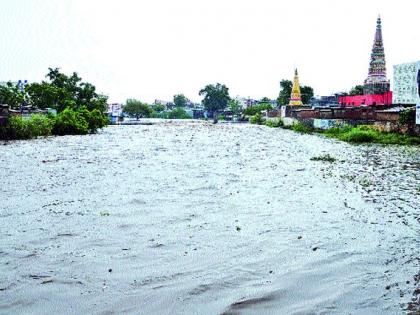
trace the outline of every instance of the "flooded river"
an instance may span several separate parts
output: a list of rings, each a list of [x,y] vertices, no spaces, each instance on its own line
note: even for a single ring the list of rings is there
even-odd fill
[[[177,122],[130,126],[110,126],[96,135],[55,137],[26,141],[0,143],[0,314],[377,314],[419,313],[420,228],[420,147],[352,145],[314,135],[301,135],[291,131],[250,125],[208,124],[201,122]],[[336,158],[336,162],[314,161],[310,159],[327,153]]]

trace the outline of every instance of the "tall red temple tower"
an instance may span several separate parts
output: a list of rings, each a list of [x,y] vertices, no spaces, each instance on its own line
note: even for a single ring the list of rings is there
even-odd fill
[[[390,91],[390,83],[386,76],[386,66],[382,35],[381,20],[378,16],[377,22],[376,31],[374,39],[369,68],[368,76],[364,83],[364,94],[381,94]]]

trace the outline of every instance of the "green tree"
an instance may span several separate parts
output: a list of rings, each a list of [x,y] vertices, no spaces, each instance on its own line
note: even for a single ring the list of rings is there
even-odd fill
[[[155,104],[151,106],[154,111],[160,113],[158,112],[163,112],[165,110],[165,106],[161,104]]]
[[[289,80],[282,80],[280,83],[280,87],[281,87],[280,91],[279,96],[277,100],[278,105],[288,105],[290,101],[291,92],[292,90],[293,82]],[[314,95],[313,88],[309,86],[300,86],[302,102],[304,104],[309,104],[310,100],[313,96]]]
[[[176,94],[178,95],[174,95],[173,100],[175,107],[185,107],[187,104],[187,99],[184,94]]]
[[[152,115],[153,111],[151,107],[147,104],[141,102],[141,101],[134,99],[128,99],[122,111],[131,117],[135,117],[138,121],[139,118],[148,118]]]
[[[215,85],[211,84],[207,85],[199,91],[199,95],[204,97],[202,102],[206,111],[208,111],[212,116],[215,122],[217,122],[217,112],[226,108],[229,100],[230,100],[229,89],[223,84],[218,83]]]
[[[292,81],[288,80],[282,80],[280,83],[280,91],[277,100],[278,105],[288,105],[290,101],[290,97],[292,89],[292,85],[293,85]]]
[[[43,109],[48,108],[52,108],[57,109],[58,107],[59,101],[63,99],[63,95],[65,92],[59,88],[49,83],[45,82],[39,83],[32,83],[27,85],[26,90],[29,99],[29,103],[35,108]]]
[[[231,98],[228,102],[228,106],[230,111],[232,111],[233,115],[239,115],[241,111],[241,105],[240,105],[238,100],[232,99]]]
[[[274,109],[270,103],[261,103],[259,104],[247,107],[244,111],[243,110],[244,115],[251,116],[253,116],[257,114],[261,114],[262,111]]]
[[[10,106],[11,108],[16,109],[20,108],[20,107],[24,102],[26,98],[26,93],[19,86],[19,85],[9,82],[5,84],[7,85],[1,85],[0,88],[0,104],[6,104]]]
[[[302,103],[305,104],[310,104],[310,101],[311,99],[314,95],[313,88],[309,86],[302,86],[301,89],[301,95]]]
[[[359,95],[363,95],[364,93],[363,89],[363,85],[358,85],[354,86],[349,92],[349,95],[352,96]]]
[[[168,113],[168,118],[171,119],[191,119],[192,117],[181,107],[177,107]]]
[[[56,99],[56,105],[55,109],[59,112],[69,107],[77,110],[82,107],[86,107],[90,111],[97,109],[102,113],[106,111],[107,107],[107,97],[96,92],[96,87],[92,84],[87,82],[83,82],[76,72],[73,72],[70,76],[60,72],[59,68],[49,68],[49,72],[46,76],[50,81],[49,83],[53,86],[53,91],[46,91],[44,95],[50,96],[50,92],[54,92]],[[36,94],[42,95],[43,89]],[[43,81],[41,87],[47,87]]]
[[[272,101],[267,97],[263,97],[260,101],[260,103],[269,103]]]
[[[55,123],[53,131],[54,135],[80,135],[87,134],[89,130],[89,124],[83,116],[83,113],[80,113],[69,108],[67,108],[60,112],[55,119]]]

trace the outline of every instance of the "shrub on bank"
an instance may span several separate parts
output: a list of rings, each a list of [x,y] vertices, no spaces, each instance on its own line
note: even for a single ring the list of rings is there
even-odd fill
[[[246,108],[243,112],[244,115],[249,116],[254,116],[257,114],[263,112],[261,111],[269,110],[273,109],[272,105],[268,103],[261,103],[261,104],[250,106]]]
[[[373,142],[378,139],[377,134],[379,133],[373,130],[365,130],[358,128],[354,128],[348,132],[344,133],[339,136],[339,139],[347,142],[354,143],[366,143]]]
[[[34,115],[27,119],[23,118],[20,116],[11,116],[9,119],[7,124],[3,126],[0,126],[0,139],[7,140],[14,140],[12,139],[21,140],[35,138],[39,136],[47,136],[52,134],[52,130],[55,122],[46,116],[40,115]]]
[[[376,130],[371,126],[362,125],[355,127],[344,125],[346,126],[332,128],[324,131],[322,133],[329,137],[333,137],[346,142],[353,143],[370,143],[393,144],[407,144],[411,145],[420,144],[420,137],[416,136],[403,135],[401,134],[390,132],[383,132]]]
[[[193,118],[185,111],[186,110],[180,107],[177,107],[168,113],[168,118],[171,119],[189,119]]]
[[[297,132],[304,133],[312,133],[314,130],[314,128],[307,125],[303,123],[299,122],[293,124],[292,129],[293,130]]]
[[[274,128],[283,127],[284,125],[283,121],[279,118],[274,118],[276,119],[267,119],[265,123],[266,126]]]
[[[53,132],[56,135],[83,135],[88,133],[89,129],[89,125],[87,121],[83,115],[87,115],[83,111],[82,113],[75,111],[69,108],[67,108],[61,112],[56,116],[55,121]]]
[[[258,113],[254,115],[249,118],[249,122],[252,124],[256,124],[261,125],[265,123],[265,120],[260,113]]]
[[[85,119],[88,124],[88,129],[90,132],[94,132],[98,129],[100,129],[104,127],[108,124],[108,118],[104,115],[97,109],[90,111],[85,107],[83,107],[77,111],[79,115],[80,115]]]

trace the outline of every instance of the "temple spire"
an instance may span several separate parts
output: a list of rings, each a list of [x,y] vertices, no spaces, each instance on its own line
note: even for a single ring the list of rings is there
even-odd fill
[[[382,30],[381,19],[378,15],[376,28],[369,67],[368,76],[364,83],[364,94],[380,94],[389,91],[390,87],[390,84],[386,76],[386,65],[385,58],[382,35]]]
[[[301,100],[301,94],[300,90],[298,72],[296,68],[295,70],[295,74],[292,88],[290,100],[289,105],[296,106],[304,105],[303,104]]]

